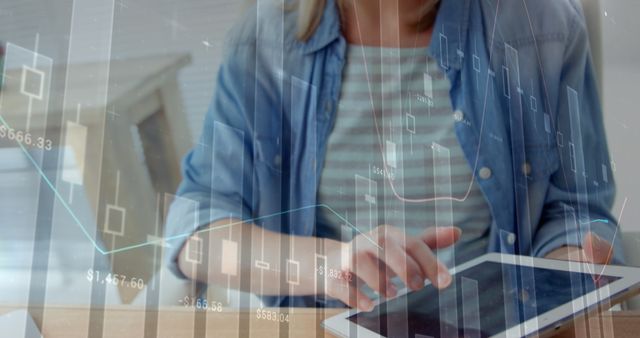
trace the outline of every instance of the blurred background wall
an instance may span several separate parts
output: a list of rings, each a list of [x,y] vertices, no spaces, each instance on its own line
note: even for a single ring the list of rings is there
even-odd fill
[[[638,101],[640,90],[640,45],[638,35],[640,31],[640,1],[632,0],[604,0],[602,4],[604,17],[603,24],[604,82],[603,80],[604,114],[610,152],[615,165],[618,192],[614,212],[618,215],[625,198],[629,198],[622,218],[622,229],[629,231],[640,231],[640,152],[637,148],[640,144],[640,135],[638,131],[640,124],[640,112]]]
[[[199,135],[201,123],[213,92],[224,36],[239,14],[244,1],[232,0],[190,0],[182,1],[160,0],[116,0],[113,27],[112,57],[115,59],[184,52],[191,54],[193,63],[181,72],[180,83],[185,106],[194,138]],[[41,0],[9,0],[0,2],[0,41],[7,41],[27,48],[34,47],[36,34],[40,36],[39,51],[53,59],[55,63],[65,63],[67,56],[72,0],[49,1]],[[91,40],[95,32],[88,31],[80,38]],[[97,61],[88,56],[77,56],[81,61]]]

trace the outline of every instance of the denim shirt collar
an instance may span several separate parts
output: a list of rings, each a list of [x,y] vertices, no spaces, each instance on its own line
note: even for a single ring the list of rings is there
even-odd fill
[[[462,60],[464,57],[464,47],[466,43],[468,32],[470,12],[470,0],[441,0],[440,7],[434,24],[434,28],[430,44],[428,48],[428,53],[439,61],[441,66],[446,70],[450,67],[459,70],[462,66]]]
[[[315,32],[307,41],[302,43],[303,54],[308,54],[313,53],[325,47],[337,39],[341,37],[340,20],[339,10],[337,5],[336,0],[327,0],[326,3],[321,20]]]
[[[461,60],[463,56],[462,48],[465,44],[468,32],[470,0],[441,0],[441,4],[439,10],[436,20],[432,37],[432,42],[428,48],[429,54],[437,58],[444,68],[452,67],[458,69],[461,67]],[[337,39],[341,37],[339,9],[335,0],[327,0],[321,20],[315,32],[308,41],[302,43],[303,52],[307,54],[315,52],[325,47]]]

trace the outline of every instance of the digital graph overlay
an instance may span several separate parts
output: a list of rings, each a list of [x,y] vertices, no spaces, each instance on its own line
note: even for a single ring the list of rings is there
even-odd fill
[[[70,214],[76,223],[81,229],[86,237],[90,240],[98,252],[105,255],[124,251],[165,242],[168,240],[187,237],[193,233],[186,233],[164,238],[150,240],[136,244],[116,249],[106,250],[100,247],[87,231],[83,224],[75,215],[73,211],[59,193],[38,164],[36,160],[31,156],[23,142],[18,141],[16,142],[43,179],[53,191],[55,195]],[[326,204],[316,204],[263,216],[238,222],[231,223],[216,227],[200,230],[197,232],[213,231],[218,229],[232,226],[246,222],[256,221],[311,208],[326,208],[356,231],[360,232],[359,228],[351,223]],[[118,226],[109,228],[114,235],[122,235],[124,227],[125,210],[117,206],[117,200],[116,205],[112,205],[107,206],[105,225],[116,225]],[[42,86],[24,86],[20,89],[31,99],[42,99]],[[25,80],[30,77],[37,79],[43,77],[37,69],[26,67],[23,70],[23,84],[29,82]],[[592,220],[584,219],[580,219],[578,224],[609,223],[608,219],[596,219]],[[11,128],[1,115],[0,120],[5,127]],[[388,156],[390,166],[395,166],[392,159],[396,156]],[[392,147],[387,147],[387,149],[392,149],[395,155],[395,143]],[[444,37],[446,41],[446,36],[441,36],[441,41]],[[120,221],[113,223],[114,219]],[[69,126],[68,129],[74,129]]]
[[[195,233],[200,233],[218,230],[249,222],[255,222],[304,210],[316,208],[325,208],[351,228],[366,238],[378,248],[383,249],[372,239],[344,217],[336,212],[333,208],[325,204],[316,204],[283,211],[253,218],[199,230],[167,237],[149,240],[144,242],[115,249],[107,250],[101,248],[76,215],[64,198],[56,188],[52,181],[46,175],[41,167],[22,142],[16,142],[25,156],[34,167],[50,189],[52,190],[55,196],[73,219],[75,224],[79,227],[85,236],[92,244],[98,252],[104,255],[112,254],[152,245],[162,245],[167,241],[191,236]],[[10,126],[2,116],[0,116],[0,124],[10,129]]]
[[[106,255],[143,247],[150,245],[157,245],[165,243],[169,240],[188,237],[194,233],[185,233],[163,238],[154,238],[144,242],[115,249],[108,250],[102,249],[88,232],[86,228],[75,214],[69,205],[57,190],[52,182],[46,175],[37,162],[29,152],[24,143],[17,140],[15,140],[29,161],[34,167],[50,189],[54,192],[55,196],[69,213],[76,224],[82,231],[85,236],[101,254]],[[363,235],[376,246],[381,249],[372,239],[365,234],[356,226],[329,206],[325,204],[315,204],[258,217],[200,230],[196,232],[207,232],[229,227],[247,222],[252,222],[266,219],[291,213],[298,211],[315,208],[325,208],[332,213],[351,228]],[[593,220],[580,220],[579,223],[585,225],[595,223],[609,223],[608,219],[595,219]],[[124,214],[122,209],[112,205],[110,211],[115,211],[118,217],[124,219]],[[11,129],[11,127],[2,115],[0,121],[5,128]],[[112,213],[107,212],[105,223],[111,223],[109,218]],[[122,230],[118,230],[117,233],[121,234]]]

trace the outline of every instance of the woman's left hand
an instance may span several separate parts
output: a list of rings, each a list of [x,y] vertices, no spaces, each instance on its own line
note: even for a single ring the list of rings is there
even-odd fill
[[[563,260],[585,262],[597,264],[607,264],[611,262],[612,250],[612,245],[607,240],[602,239],[593,232],[590,232],[583,238],[582,247],[571,246],[567,246],[556,249],[547,254],[544,258]]]

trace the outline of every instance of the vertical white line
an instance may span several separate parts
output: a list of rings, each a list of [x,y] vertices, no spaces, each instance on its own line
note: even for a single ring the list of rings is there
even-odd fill
[[[70,183],[69,188],[69,204],[73,204],[74,196],[74,189],[75,185],[72,183]]]
[[[575,182],[577,189],[576,194],[578,214],[578,225],[585,224],[588,229],[590,229],[588,204],[587,201],[587,190],[585,174],[586,174],[586,167],[585,162],[581,128],[579,99],[578,92],[571,87],[567,86],[568,107],[569,111],[570,132],[571,132],[570,138],[573,142],[575,155]]]
[[[412,103],[413,97],[410,92],[409,97],[409,113],[412,117],[413,116],[412,109]],[[410,152],[413,156],[413,133],[410,133],[409,138],[410,136]],[[414,133],[416,128],[415,121],[415,117],[414,119]],[[407,126],[406,126],[408,129],[408,118],[404,117],[407,119],[406,122]]]
[[[88,197],[95,211],[100,209],[99,203],[101,191],[102,163],[103,159],[106,118],[106,109],[108,94],[111,50],[113,30],[114,8],[114,0],[74,0],[72,7],[66,74],[63,103],[63,122],[75,119],[74,110],[82,100],[74,98],[72,94],[76,89],[74,84],[88,75],[73,66],[88,58],[104,61],[91,70],[91,75],[97,79],[96,84],[92,89],[91,98],[100,109],[94,126],[96,131],[92,136],[97,142],[91,148],[87,148],[87,153],[95,154],[94,158],[96,170],[88,174],[87,181],[95,182],[97,187],[93,193],[93,198]],[[94,32],[91,39],[84,39],[88,31]],[[61,140],[64,136],[64,130],[61,130]]]
[[[449,68],[449,60],[448,37],[442,33],[441,32],[439,36],[440,48],[440,65],[443,69],[448,70]],[[442,31],[444,32],[444,27],[443,25]]]
[[[514,328],[507,332],[505,336],[509,338],[514,337],[521,337],[523,333],[522,327],[517,327],[520,322],[520,313],[518,306],[517,298],[515,293],[519,290],[518,285],[517,271],[515,266],[516,262],[516,256],[502,254],[500,256],[502,280],[502,293],[504,308],[504,319],[506,328]],[[505,253],[514,252],[515,246],[513,239],[515,238],[513,233],[500,229],[499,238],[500,252]]]
[[[120,179],[120,171],[119,169],[116,173],[116,179],[115,196],[115,205],[118,206],[119,195]]]
[[[29,133],[30,132],[30,128],[32,113],[33,99],[30,95],[28,99],[28,100],[27,119],[25,128],[25,132]]]
[[[36,33],[34,47],[34,51],[33,56],[32,67],[35,69],[37,67],[37,63],[39,46],[39,33]]]
[[[227,304],[230,304],[230,290],[231,286],[230,285],[231,279],[231,275],[227,273],[227,281],[226,294],[226,298]],[[232,242],[232,231],[231,227],[228,227],[228,240]],[[229,217],[230,221],[232,219],[232,215],[230,213]],[[241,257],[241,253],[238,253],[237,258]],[[235,262],[234,264],[240,264],[239,262]],[[263,293],[264,292],[260,293],[263,294]]]
[[[444,196],[451,196],[451,157],[449,149],[434,142],[432,143],[433,165],[433,180],[435,203],[435,223],[436,227],[448,227],[453,225],[452,199],[439,199]],[[457,285],[454,277],[450,286],[445,290],[441,291],[438,298],[440,306],[439,310],[441,322],[440,327],[440,332],[442,337],[457,336],[458,328],[457,293]],[[444,257],[440,250],[436,251],[436,257],[442,262],[444,258],[448,258],[447,266],[455,264],[455,256],[454,245],[448,251],[449,254]]]
[[[75,184],[71,182],[69,182],[69,204],[73,204],[73,200],[75,187]],[[80,124],[80,117],[81,107],[81,103],[78,103],[76,109],[76,123]],[[81,160],[84,161],[84,159]],[[86,154],[85,157],[86,159]]]
[[[520,168],[527,163],[527,154],[524,143],[525,136],[524,129],[524,108],[522,104],[523,91],[521,85],[521,76],[519,64],[519,54],[518,50],[505,42],[505,64],[502,69],[506,71],[504,86],[507,90],[508,98],[512,145],[512,168]],[[519,223],[517,233],[520,239],[515,236],[508,240],[514,243],[514,250],[517,246],[518,252],[522,252],[532,245],[531,241],[533,237],[530,212],[528,183],[526,175],[519,170],[514,172],[513,180],[516,194],[515,203],[515,210]],[[522,277],[519,278],[517,287],[522,291],[529,290],[529,297],[535,300],[536,294],[534,270],[523,268],[519,269]],[[523,329],[529,332],[537,332],[539,323],[538,322],[536,309],[524,305],[521,309],[523,318],[534,318],[526,322]],[[527,244],[523,239],[529,240]]]
[[[159,232],[159,230],[161,219],[160,214],[161,216],[161,198],[160,193],[156,193],[156,219],[154,233],[155,236],[161,239],[160,244],[160,248],[164,248],[165,241],[163,237]],[[160,272],[155,277],[151,277],[152,281],[151,287],[154,291],[156,287],[156,279],[160,278]],[[154,245],[153,264],[154,268],[156,265],[156,260],[158,245]]]
[[[227,279],[226,296],[226,300],[227,304],[230,304],[230,282],[231,276],[229,275],[227,275]]]
[[[260,284],[260,288],[261,294],[264,294],[264,275],[265,271],[264,269],[260,269],[260,279],[261,283]],[[263,261],[264,261],[264,231],[261,231],[261,253],[260,260]]]
[[[601,326],[603,337],[614,337],[614,327],[612,317],[610,311],[605,311],[603,312],[599,312],[598,317],[602,318],[601,319]],[[602,304],[602,308],[607,309],[612,306],[610,296],[611,296],[610,289],[610,285],[606,285],[599,289],[598,293],[598,297]]]
[[[585,272],[582,264],[572,259],[573,258],[580,258],[578,257],[569,257],[568,265],[569,265],[570,276],[571,292],[573,300],[572,304],[574,311],[574,320],[581,316],[579,310],[584,308],[584,299],[582,296],[585,289],[582,278],[578,273],[581,274]],[[568,244],[579,237],[575,231],[578,229],[577,218],[574,207],[568,205],[563,205],[565,222],[565,230]],[[584,321],[576,321],[574,325],[575,336],[588,336]]]
[[[481,328],[480,321],[479,298],[478,282],[472,278],[462,277],[461,280],[462,296],[464,300],[462,303],[463,322],[464,338],[480,338]]]
[[[27,121],[26,120],[25,132],[28,133],[30,132],[30,129],[33,105],[33,97],[29,94],[28,100]],[[36,69],[37,65],[38,54],[39,44],[39,33],[36,33],[35,39],[33,56],[32,61],[32,68]],[[45,79],[41,79],[42,82]],[[48,75],[51,76],[51,74]]]
[[[80,124],[80,117],[82,105],[83,104],[79,103],[77,104],[76,113],[76,123]]]

